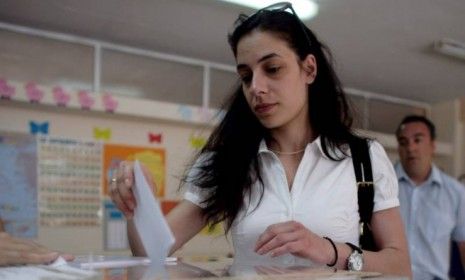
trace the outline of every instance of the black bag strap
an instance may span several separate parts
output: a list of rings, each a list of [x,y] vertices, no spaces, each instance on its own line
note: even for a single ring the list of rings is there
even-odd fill
[[[368,139],[354,138],[349,143],[352,157],[353,165],[357,183],[358,193],[358,200],[360,219],[360,246],[362,249],[375,251],[376,249],[370,225],[374,206],[374,188],[372,168],[369,152]]]

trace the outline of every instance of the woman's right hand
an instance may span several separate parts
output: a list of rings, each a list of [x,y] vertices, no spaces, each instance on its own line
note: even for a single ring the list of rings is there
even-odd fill
[[[133,217],[134,213],[134,209],[136,208],[137,204],[133,191],[135,183],[134,176],[134,162],[130,161],[121,161],[116,171],[112,172],[112,177],[109,181],[109,193],[112,200],[120,211],[129,219]],[[142,171],[147,182],[152,190],[155,190],[155,184],[152,176],[148,169],[142,164],[140,164]]]
[[[112,177],[109,181],[109,193],[112,200],[120,211],[124,214],[126,218],[132,218],[134,214],[134,210],[136,206],[136,201],[133,193],[134,181],[134,162],[126,161],[122,161],[116,170],[112,172]]]

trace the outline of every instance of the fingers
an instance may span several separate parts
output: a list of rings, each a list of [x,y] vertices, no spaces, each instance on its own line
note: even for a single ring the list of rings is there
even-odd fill
[[[285,222],[272,225],[267,228],[259,237],[256,244],[255,249],[256,252],[265,244],[269,242],[278,235],[284,233],[293,231],[296,229],[296,225],[297,223],[293,221],[287,221],[289,222]]]
[[[5,233],[1,233],[3,234],[0,237],[0,250],[11,251],[25,251],[44,252],[48,250],[45,248],[30,240],[25,239],[15,238]]]
[[[136,204],[134,196],[132,191],[134,183],[133,168],[133,163],[121,162],[118,174],[120,174],[117,179],[118,190],[122,200],[126,203],[127,207],[132,211],[134,210]]]
[[[261,246],[256,252],[261,255],[270,253],[270,256],[275,257],[289,252],[290,247],[289,246],[290,243],[297,241],[300,236],[300,233],[296,232],[288,232],[284,233],[281,233],[277,235],[269,241]]]
[[[306,228],[298,222],[292,221],[273,225],[268,227],[265,231],[259,238],[256,245],[255,250],[256,253],[261,255],[268,254],[273,257],[282,255],[288,253],[295,253],[304,248],[299,248],[299,247],[306,236]]]
[[[280,246],[273,248],[270,254],[272,257],[276,257],[289,253],[293,254],[297,253],[302,249],[301,242],[298,241],[300,240],[294,240],[296,241],[292,241],[284,243]]]
[[[71,254],[63,253],[59,253],[59,257],[60,256],[67,261],[73,261],[75,258],[75,256]]]
[[[122,161],[119,166],[115,173],[117,173],[110,180],[110,184],[109,188],[110,192],[110,196],[113,201],[120,211],[128,218],[132,218],[136,204],[132,190],[134,185],[133,166],[132,162],[128,162]]]
[[[43,264],[48,263],[56,259],[60,255],[56,252],[54,252],[36,243],[29,240],[24,239],[14,238],[6,234],[2,233],[0,236],[0,265],[7,265],[30,264]]]
[[[53,261],[58,257],[58,253],[54,252],[46,253],[37,253],[22,251],[2,251],[0,254],[0,266],[9,265],[35,264],[45,264],[49,263]]]
[[[27,252],[22,252],[19,254],[19,258],[15,264],[22,264],[20,263],[29,264],[47,264],[52,262],[58,258],[59,254],[58,252],[41,253]]]
[[[120,163],[120,170],[122,170],[122,178],[120,178],[126,188],[132,188],[132,187],[134,183],[133,163],[125,162],[124,161]]]

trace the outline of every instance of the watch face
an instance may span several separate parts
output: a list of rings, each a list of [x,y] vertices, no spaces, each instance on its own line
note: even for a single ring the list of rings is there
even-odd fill
[[[348,266],[349,270],[356,271],[361,271],[363,267],[363,258],[361,254],[356,251],[354,251],[349,257],[348,262]]]

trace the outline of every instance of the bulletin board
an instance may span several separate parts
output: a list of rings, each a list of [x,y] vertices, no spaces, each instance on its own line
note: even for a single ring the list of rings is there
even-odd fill
[[[103,169],[105,173],[103,177],[103,195],[109,195],[108,190],[109,180],[116,175],[113,174],[118,167],[121,161],[130,161],[139,160],[148,170],[151,174],[156,184],[153,191],[157,197],[163,197],[165,194],[165,150],[161,148],[144,147],[113,144],[105,144],[103,150]]]
[[[0,218],[3,222],[6,230],[15,236],[27,238],[32,238],[37,237],[38,231],[37,190],[37,146],[35,137],[24,133],[16,133],[0,131]],[[17,202],[22,201],[22,203]]]
[[[102,164],[101,160],[102,150],[102,144],[94,141],[86,141],[54,137],[43,137],[38,137],[38,172],[39,202],[40,224],[47,226],[95,226],[100,224],[101,220],[99,214],[101,210],[100,185],[100,179],[102,175]]]

